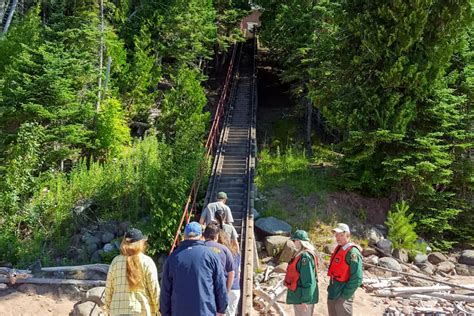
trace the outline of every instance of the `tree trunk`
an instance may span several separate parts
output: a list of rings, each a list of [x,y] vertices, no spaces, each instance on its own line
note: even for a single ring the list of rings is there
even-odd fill
[[[312,157],[313,156],[312,147],[311,135],[312,129],[312,115],[313,109],[311,101],[305,97],[304,101],[306,104],[306,128],[305,139],[308,157]]]
[[[103,4],[103,0],[100,0],[100,18],[101,22],[100,27],[100,36],[99,57],[99,68],[98,89],[98,97],[96,105],[96,112],[99,112],[102,97],[101,92],[102,94],[102,84],[103,64],[104,40],[103,36],[104,30],[104,23]]]
[[[7,9],[7,3],[6,1],[2,1],[0,4],[0,24],[3,24],[3,20],[5,12]]]
[[[14,14],[18,3],[18,0],[12,0],[11,6],[10,9],[5,25],[3,29],[3,34],[5,34],[7,33],[9,28]]]

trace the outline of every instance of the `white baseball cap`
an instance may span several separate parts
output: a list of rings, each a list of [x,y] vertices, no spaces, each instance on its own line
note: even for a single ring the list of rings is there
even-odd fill
[[[336,227],[337,228],[332,229],[332,231],[337,233],[346,232],[350,233],[350,230],[348,225],[344,223],[338,223]]]

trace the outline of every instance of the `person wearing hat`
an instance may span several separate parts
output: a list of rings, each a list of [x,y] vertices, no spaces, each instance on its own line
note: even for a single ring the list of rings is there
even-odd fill
[[[185,238],[167,259],[164,265],[162,277],[160,300],[160,311],[162,316],[180,315],[195,316],[224,315],[228,304],[226,281],[219,257],[210,247],[207,247],[202,239],[202,226],[197,222],[191,222],[186,225],[184,232]]]
[[[328,272],[330,278],[330,282],[328,288],[328,312],[329,316],[333,316],[352,315],[353,296],[359,286],[362,284],[363,276],[362,256],[358,246],[350,242],[350,231],[349,226],[343,223],[339,223],[333,230],[338,245],[331,256]]]
[[[159,308],[159,294],[160,290],[156,265],[150,257],[144,254],[146,249],[146,239],[140,230],[133,228],[126,232],[120,247],[120,255],[115,257],[110,265],[107,276],[105,292],[105,303],[103,308],[108,315],[157,315]]]
[[[294,243],[297,251],[293,258],[289,262],[284,281],[285,286],[288,288],[287,294],[286,303],[294,305],[294,311],[297,316],[313,315],[314,308],[314,304],[318,303],[319,297],[317,270],[318,261],[314,246],[310,242],[307,232],[303,230],[297,230],[293,235],[291,239]]]
[[[230,208],[226,204],[228,198],[226,192],[217,192],[217,201],[212,203],[208,204],[201,214],[200,221],[199,221],[201,225],[207,225],[213,221],[215,221],[215,214],[217,210],[223,210],[225,214],[225,220],[227,224],[231,224],[234,222],[232,214]]]

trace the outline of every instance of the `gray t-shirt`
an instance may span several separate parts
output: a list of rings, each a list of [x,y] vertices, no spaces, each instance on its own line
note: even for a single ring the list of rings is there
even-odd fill
[[[229,224],[225,224],[224,222],[223,227],[223,231],[227,234],[231,241],[232,240],[236,240],[238,237],[238,235],[235,228],[231,225]]]
[[[206,226],[210,223],[215,220],[215,214],[218,209],[223,209],[225,214],[227,224],[228,223],[232,223],[234,222],[230,208],[228,206],[221,202],[214,202],[208,204],[201,214],[201,219],[204,219]]]

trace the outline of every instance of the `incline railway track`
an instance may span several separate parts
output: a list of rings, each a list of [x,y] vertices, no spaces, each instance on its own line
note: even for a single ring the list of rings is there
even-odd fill
[[[242,261],[241,266],[241,284],[240,315],[252,315],[254,258],[255,254],[254,223],[252,210],[254,206],[254,181],[256,146],[256,113],[257,101],[255,56],[256,52],[256,40],[242,44],[236,45],[234,48],[227,75],[206,145],[207,152],[206,159],[215,153],[204,205],[215,200],[218,192],[223,191],[227,193],[229,206],[232,212],[235,227],[239,237]],[[190,221],[196,211],[196,200],[203,172],[200,170],[194,182],[179,225],[171,251],[175,248],[182,231],[183,224]]]

